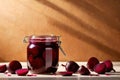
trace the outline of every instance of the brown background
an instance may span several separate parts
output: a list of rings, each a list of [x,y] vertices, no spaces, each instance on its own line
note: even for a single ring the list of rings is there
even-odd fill
[[[88,60],[89,57],[94,56],[100,59],[101,60],[110,59],[116,61],[120,61],[120,8],[120,0],[68,0],[0,0],[0,61],[9,61],[15,59],[22,61],[26,61],[26,48],[28,44],[23,43],[22,41],[25,35],[30,35],[53,34],[57,35],[61,35],[62,45],[63,48],[67,54],[67,57],[63,56],[60,51],[60,60],[62,61],[73,60],[80,61],[84,61]]]

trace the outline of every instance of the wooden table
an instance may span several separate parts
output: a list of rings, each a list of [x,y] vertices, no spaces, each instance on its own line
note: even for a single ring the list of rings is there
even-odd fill
[[[15,74],[8,74],[0,73],[0,80],[120,80],[120,73],[114,74],[115,75],[111,74],[113,75],[106,75],[92,76],[84,76],[77,73],[72,75],[73,76],[68,76],[54,75],[47,75],[39,74],[35,74],[32,76],[18,76]],[[120,62],[113,62],[115,70],[120,72]],[[58,71],[65,71],[65,68],[61,66],[61,64],[65,64],[65,62],[60,62],[59,65]],[[86,65],[86,62],[76,62],[80,65]],[[26,67],[26,62],[21,62],[23,67]],[[1,64],[7,64],[8,66],[8,63],[0,63]]]

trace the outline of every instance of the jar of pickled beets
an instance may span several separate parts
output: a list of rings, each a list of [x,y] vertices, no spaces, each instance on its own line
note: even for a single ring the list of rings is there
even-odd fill
[[[40,36],[29,36],[28,43],[29,41],[29,45],[27,47],[27,63],[28,69],[29,69],[31,73],[35,73],[39,74],[38,73],[42,74],[49,73],[55,73],[57,71],[59,58],[59,42],[60,42],[59,40],[60,36],[43,35],[42,35]]]

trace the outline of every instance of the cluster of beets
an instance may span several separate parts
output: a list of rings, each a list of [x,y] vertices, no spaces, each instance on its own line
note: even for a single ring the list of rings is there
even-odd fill
[[[60,72],[61,74],[65,76],[67,75],[71,76],[69,75],[72,75],[72,73],[80,73],[82,75],[90,75],[91,74],[90,71],[93,71],[99,74],[105,74],[105,72],[109,72],[114,71],[115,72],[114,68],[113,70],[113,65],[111,61],[112,60],[107,60],[103,62],[100,63],[98,59],[96,57],[92,57],[88,60],[87,65],[87,67],[86,67],[83,65],[79,66],[76,62],[72,61],[69,61],[65,64],[67,65],[61,65],[65,67],[66,71],[67,72]]]
[[[60,72],[57,73],[64,76],[70,76],[74,73],[78,73],[77,72],[81,74],[82,75],[90,75],[91,74],[90,71],[93,71],[99,74],[105,74],[105,72],[115,71],[114,72],[116,71],[113,69],[113,65],[111,61],[112,60],[107,60],[101,63],[100,63],[98,59],[94,57],[92,57],[88,60],[87,65],[87,67],[86,67],[83,65],[79,66],[76,62],[72,61],[69,61],[65,64],[67,65],[61,65],[65,67],[66,71]],[[6,72],[7,69],[8,71],[9,72],[12,74],[16,74],[15,73],[20,76],[25,76],[28,72],[29,70],[25,68],[22,68],[22,66],[20,62],[16,60],[11,61],[8,65],[8,67],[6,64],[2,65],[0,65],[0,72],[2,73]]]
[[[8,67],[6,64],[0,65],[0,73],[3,73],[7,71],[7,69],[9,73],[10,72],[12,74],[16,74],[20,76],[24,76],[28,73],[28,69],[26,68],[22,68],[22,66],[20,62],[16,60],[11,61],[8,65]]]

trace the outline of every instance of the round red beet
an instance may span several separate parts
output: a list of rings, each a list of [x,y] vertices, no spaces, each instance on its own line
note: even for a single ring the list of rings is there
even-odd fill
[[[13,74],[15,74],[15,71],[22,68],[22,66],[20,62],[16,60],[14,60],[10,62],[8,66],[8,71]]]
[[[0,65],[0,72],[3,73],[7,70],[7,66],[4,64],[5,65]]]
[[[107,60],[102,63],[105,63],[106,67],[106,72],[110,72],[111,70],[116,71],[113,69],[113,65],[111,60]]]
[[[99,60],[97,58],[93,57],[92,57],[88,60],[87,64],[87,68],[91,70],[92,71],[94,71],[94,67],[98,64],[99,64]]]
[[[86,67],[82,65],[79,69],[78,72],[82,75],[90,75],[90,72]]]
[[[106,71],[106,65],[104,63],[100,63],[98,64],[94,67],[94,71],[99,74],[104,74]]]
[[[24,76],[28,73],[28,69],[18,69],[17,71],[16,69],[16,74],[19,76]]]
[[[65,64],[67,65],[63,65],[66,69],[67,72],[73,72],[73,73],[77,72],[78,68],[79,70],[79,66],[76,62],[72,61],[69,61]]]

